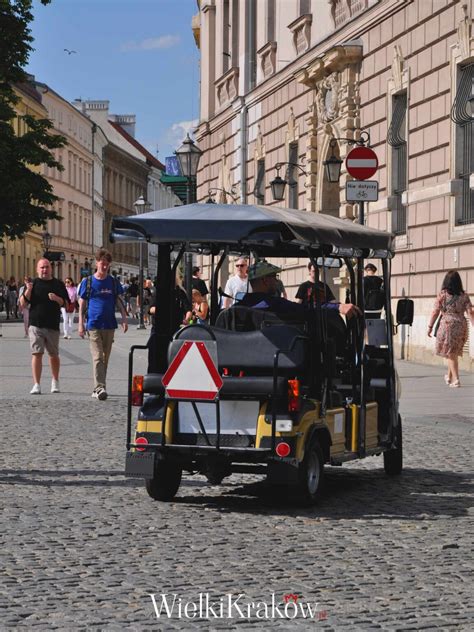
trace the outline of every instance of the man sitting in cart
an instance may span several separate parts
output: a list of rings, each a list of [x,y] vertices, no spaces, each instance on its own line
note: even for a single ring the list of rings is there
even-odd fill
[[[239,303],[241,305],[258,309],[265,309],[278,314],[282,313],[306,316],[310,310],[302,304],[296,303],[275,295],[277,283],[277,275],[282,269],[264,260],[260,260],[249,267],[248,275],[250,284],[252,288],[252,293],[247,293]],[[340,315],[350,318],[354,316],[361,315],[360,309],[355,305],[348,303],[327,302],[321,305],[322,309],[332,310],[337,311]]]

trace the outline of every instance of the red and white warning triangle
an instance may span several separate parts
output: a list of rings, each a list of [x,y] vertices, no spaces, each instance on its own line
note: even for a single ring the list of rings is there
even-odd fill
[[[222,379],[206,347],[205,342],[185,341],[173,360],[162,378],[168,397],[180,399],[207,400],[214,400],[222,386]]]

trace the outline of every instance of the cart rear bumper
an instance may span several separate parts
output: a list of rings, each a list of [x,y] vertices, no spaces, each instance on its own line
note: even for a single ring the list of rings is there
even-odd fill
[[[171,461],[184,467],[198,460],[203,460],[216,458],[225,459],[233,463],[266,464],[275,458],[270,449],[223,447],[217,448],[213,446],[166,445],[149,447],[144,452],[128,451],[126,455],[125,470],[125,475],[130,477],[147,478],[153,478],[156,462],[163,460]]]

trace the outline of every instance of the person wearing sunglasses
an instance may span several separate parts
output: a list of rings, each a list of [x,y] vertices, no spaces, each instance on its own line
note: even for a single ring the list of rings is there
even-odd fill
[[[243,256],[235,261],[236,274],[228,279],[225,287],[224,294],[225,294],[223,307],[227,308],[234,304],[235,300],[237,300],[242,296],[251,291],[248,280],[248,261]]]

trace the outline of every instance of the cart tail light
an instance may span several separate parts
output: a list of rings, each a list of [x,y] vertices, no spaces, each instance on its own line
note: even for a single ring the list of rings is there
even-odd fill
[[[144,391],[143,393],[144,377],[141,375],[134,375],[133,378],[132,383],[131,400],[132,406],[143,406],[143,399]]]
[[[300,397],[300,381],[296,379],[288,380],[288,412],[299,412],[301,404]]]
[[[136,450],[139,451],[143,451],[146,449],[145,446],[148,445],[148,441],[146,437],[141,436],[136,438],[135,443],[137,445],[144,446],[142,447],[136,447]]]
[[[291,450],[290,446],[287,442],[282,442],[277,445],[275,449],[278,456],[283,458],[288,456],[290,454]]]

